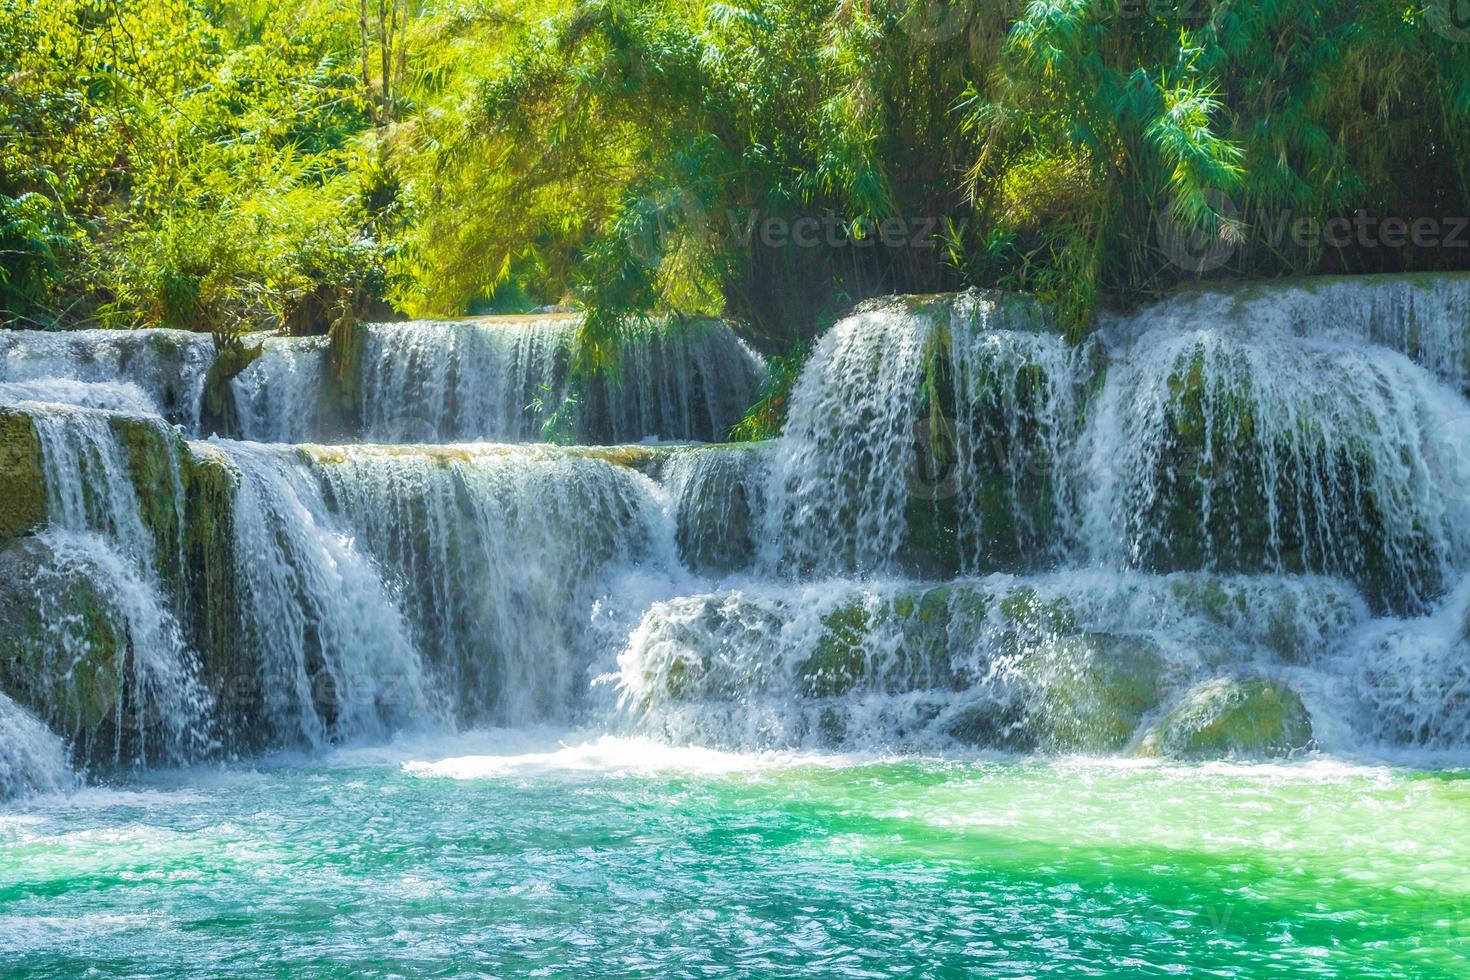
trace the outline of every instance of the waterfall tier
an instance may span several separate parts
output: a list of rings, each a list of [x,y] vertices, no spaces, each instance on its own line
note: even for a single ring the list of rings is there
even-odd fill
[[[720,320],[650,320],[630,326],[615,362],[595,374],[573,375],[580,320],[572,315],[362,324],[353,338],[352,354],[334,365],[326,338],[246,337],[246,346],[261,349],[211,408],[208,389],[214,347],[209,336],[173,330],[47,332],[11,331],[0,334],[0,402],[32,400],[127,412],[157,413],[196,436],[223,429],[253,441],[284,443],[360,441],[393,443],[524,442],[550,441],[607,444],[648,440],[719,441],[750,405],[765,374],[764,363]]]

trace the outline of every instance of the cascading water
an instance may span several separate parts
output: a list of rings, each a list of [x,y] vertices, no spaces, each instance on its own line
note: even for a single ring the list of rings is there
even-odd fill
[[[253,696],[260,702],[260,721],[268,730],[267,744],[325,745],[331,742],[383,735],[397,727],[428,721],[431,712],[423,686],[423,667],[399,605],[374,566],[330,513],[317,480],[298,449],[221,441],[217,444],[239,475],[234,507],[234,558],[241,596],[241,628],[255,668]]]
[[[796,385],[771,484],[764,528],[768,564],[794,573],[860,571],[978,571],[1039,565],[1059,554],[1072,521],[1075,478],[1071,465],[1089,364],[1088,351],[1070,348],[1054,333],[1040,332],[1040,312],[1027,303],[968,293],[948,300],[880,302],[835,326],[820,342]],[[943,524],[954,538],[942,549],[921,538]],[[939,553],[939,564],[915,560],[922,550]]]
[[[843,744],[880,750],[972,744],[1055,751],[1118,751],[1141,733],[1140,724],[1193,683],[1226,670],[1241,676],[1280,670],[1283,664],[1318,664],[1351,630],[1368,619],[1366,607],[1350,587],[1333,579],[1071,572],[1021,577],[1001,575],[943,583],[841,581],[791,586],[761,586],[680,598],[653,605],[620,654],[618,682],[623,705],[646,730],[680,741],[774,748]]]
[[[1176,298],[1070,346],[1029,303],[989,293],[893,300],[863,308],[819,343],[792,394],[786,435],[756,445],[357,444],[367,420],[381,439],[573,437],[718,436],[729,419],[691,348],[625,356],[618,388],[560,387],[555,347],[567,326],[385,326],[352,380],[376,385],[371,415],[318,340],[273,339],[234,385],[233,407],[209,396],[204,426],[298,444],[202,438],[145,377],[68,368],[0,380],[0,974],[232,974],[277,962],[294,975],[417,974],[455,954],[496,975],[742,970],[766,973],[1201,973],[1462,977],[1470,888],[1463,767],[1470,751],[1470,565],[1465,528],[1470,446],[1456,358],[1457,281],[1322,286],[1361,304],[1335,326],[1298,297]]]
[[[1470,553],[1463,462],[1456,457],[1470,445],[1470,416],[1462,399],[1403,357],[1386,349],[1300,339],[1288,333],[1257,328],[1246,341],[1225,330],[1195,329],[1146,333],[1113,369],[1089,416],[1077,469],[1090,481],[1083,503],[1082,529],[1088,552],[1101,562],[1149,567],[1226,567],[1247,570],[1311,570],[1340,574],[1368,584],[1403,609],[1422,610]]]
[[[12,331],[0,331],[0,402],[29,399],[127,411],[141,410],[157,413],[192,430],[198,427],[206,374],[215,353],[210,335],[174,330],[148,330]]]
[[[180,523],[183,492],[170,429],[159,418],[119,417],[89,410],[53,408],[33,415],[46,475],[47,516],[53,528],[40,537],[51,553],[50,560],[30,584],[44,624],[57,632],[58,643],[46,643],[47,653],[58,652],[73,662],[49,664],[50,673],[71,674],[84,655],[100,662],[128,692],[114,704],[112,759],[142,763],[154,757],[181,762],[208,748],[209,698],[197,681],[196,655],[186,645],[173,603],[166,593],[159,569],[183,567],[181,555],[160,556],[125,444],[129,436],[150,448],[164,491],[157,496],[172,503],[174,527]],[[90,650],[90,639],[81,638],[81,650],[66,641],[67,608],[47,609],[54,578],[83,576],[100,597],[109,626],[110,650]]]
[[[76,779],[70,768],[65,744],[39,720],[0,692],[0,802],[32,794],[62,792],[76,785]]]
[[[1185,332],[1207,325],[1212,329],[1238,328],[1319,340],[1334,340],[1384,346],[1404,354],[1442,380],[1463,391],[1470,391],[1470,274],[1441,274],[1421,276],[1326,277],[1294,283],[1214,287],[1192,290],[1128,315],[1104,314],[1099,317],[1099,328],[1112,336],[1116,346],[1126,348],[1132,340],[1154,331]]]
[[[251,441],[274,443],[298,443],[325,438],[330,425],[325,380],[329,369],[326,338],[297,338],[271,337],[260,341],[261,354],[230,383],[240,436]]]
[[[678,440],[719,440],[742,415],[763,373],[760,361],[723,322],[647,323],[632,328],[611,371],[573,386],[569,379],[579,319],[560,317],[490,318],[482,321],[370,325],[364,345],[361,411],[366,438],[379,442],[541,441],[553,434],[588,443],[620,443],[653,437]]]
[[[687,568],[702,573],[732,572],[748,567],[754,558],[761,535],[760,521],[766,512],[766,496],[774,454],[769,444],[700,447],[680,450],[671,458],[663,479],[675,507],[675,535],[680,559]]]
[[[72,744],[76,757],[145,760],[378,739],[407,728],[558,723],[737,747],[842,746],[1160,753],[1467,748],[1470,428],[1455,337],[1467,306],[1462,279],[1423,284],[1373,280],[1343,323],[1320,322],[1298,285],[1254,297],[1184,296],[1126,319],[1113,316],[1087,345],[1068,345],[1033,304],[994,294],[888,300],[863,307],[820,340],[792,393],[785,435],[765,445],[588,448],[485,444],[413,445],[412,438],[539,440],[548,421],[584,439],[719,436],[752,396],[757,363],[722,324],[632,338],[613,383],[565,386],[573,319],[367,327],[355,412],[376,445],[289,445],[343,425],[342,405],[324,408],[329,375],[325,342],[275,339],[233,384],[239,428],[263,441],[183,441],[158,413],[189,426],[188,415],[137,359],[93,370],[74,344],[8,336],[0,398],[33,427],[44,474],[46,524],[0,548],[0,558],[27,572],[0,600],[56,621],[24,663],[37,679],[28,687],[0,670],[0,723],[34,734],[31,714]],[[130,692],[89,713],[85,699],[125,681]],[[1354,295],[1349,283],[1324,283],[1316,296]],[[114,637],[107,658],[90,655],[96,637]],[[97,610],[67,619],[82,594]],[[201,517],[195,496],[217,496]]]
[[[588,646],[589,612],[615,568],[651,557],[661,516],[650,480],[630,470],[563,451],[482,447],[444,450],[355,448],[309,450],[333,512],[385,574],[404,609],[412,636],[439,677],[438,688],[452,692],[453,709],[464,723],[521,725],[568,718],[583,699],[592,658]]]
[[[721,320],[651,320],[630,326],[616,361],[604,373],[572,379],[580,318],[565,315],[361,325],[361,355],[340,384],[334,384],[326,337],[249,336],[243,343],[262,352],[229,382],[230,430],[245,440],[281,443],[356,441],[399,443],[576,441],[603,444],[652,440],[721,440],[749,405],[764,374],[764,363]],[[206,417],[206,386],[215,351],[210,335],[149,328],[135,331],[93,330],[65,332],[7,331],[0,335],[0,404],[39,400],[123,412],[160,414],[192,435],[206,435],[224,420]]]

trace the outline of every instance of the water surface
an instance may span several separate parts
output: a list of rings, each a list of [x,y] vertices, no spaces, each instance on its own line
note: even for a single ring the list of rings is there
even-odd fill
[[[586,740],[494,732],[226,768],[162,772],[65,797],[44,797],[0,809],[0,975],[321,976],[378,975],[709,976],[728,972],[774,976],[1465,976],[1470,967],[1470,775],[1321,760],[1279,765],[1166,765],[1097,760],[919,759],[719,752],[607,737]]]

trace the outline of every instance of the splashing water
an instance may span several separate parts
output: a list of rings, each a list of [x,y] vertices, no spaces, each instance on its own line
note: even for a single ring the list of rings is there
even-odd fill
[[[624,706],[639,728],[679,742],[770,748],[851,746],[914,751],[955,750],[969,745],[1059,751],[1117,751],[1132,742],[1149,716],[1196,680],[1223,671],[1281,673],[1291,664],[1317,664],[1369,616],[1365,605],[1348,584],[1331,579],[1068,572],[1036,577],[996,576],[938,584],[832,582],[800,586],[744,588],[659,602],[650,609],[619,655],[618,683]]]
[[[661,516],[648,479],[605,461],[552,450],[469,445],[448,451],[373,447],[309,450],[333,511],[387,575],[420,649],[437,669],[440,688],[451,692],[456,713],[463,723],[523,724],[568,719],[582,699],[591,658],[587,645],[588,614],[614,568],[649,557]]]
[[[90,580],[114,618],[112,634],[116,649],[79,651],[101,661],[111,660],[119,677],[126,678],[128,697],[116,699],[114,760],[141,763],[157,756],[177,763],[209,748],[209,698],[197,681],[197,656],[186,646],[174,606],[160,576],[161,557],[181,569],[182,554],[158,556],[154,534],[144,517],[144,505],[124,440],[142,436],[159,464],[164,499],[172,502],[174,527],[182,523],[182,489],[175,436],[159,418],[112,416],[88,409],[42,411],[32,416],[46,469],[47,515],[53,528],[40,539],[52,552],[53,563],[32,583],[45,621],[58,621],[45,614],[49,575],[79,574]],[[130,757],[125,760],[125,731],[132,728]]]
[[[1470,443],[1470,419],[1461,400],[1403,357],[1384,349],[1326,343],[1261,330],[1247,343],[1221,330],[1147,333],[1109,373],[1083,436],[1080,467],[1089,479],[1082,522],[1087,551],[1099,561],[1151,567],[1206,567],[1329,572],[1376,584],[1386,603],[1422,611],[1467,555],[1466,492],[1455,454]]]
[[[761,446],[416,445],[418,438],[571,438],[718,437],[750,399],[756,361],[723,328],[631,345],[614,382],[566,385],[568,320],[370,326],[355,404],[331,403],[323,342],[278,339],[233,384],[240,425],[262,441],[372,436],[390,444],[337,446],[178,438],[181,399],[134,361],[97,367],[71,342],[0,335],[1,459],[24,466],[38,443],[46,499],[1,500],[0,608],[0,837],[0,972],[248,973],[269,959],[296,973],[419,973],[452,951],[490,973],[638,974],[727,969],[786,974],[1164,972],[1461,976],[1470,953],[1463,766],[1470,743],[1470,575],[1463,279],[1177,296],[1069,347],[1030,304],[987,293],[866,305],[821,340],[792,392],[786,435]],[[207,766],[144,772],[101,764],[203,760]],[[77,790],[72,765],[109,785]]]
[[[1232,325],[1246,336],[1258,329],[1305,338],[1384,346],[1404,354],[1445,382],[1470,392],[1470,274],[1438,274],[1431,276],[1361,276],[1316,278],[1297,283],[1202,288],[1186,292],[1127,315],[1103,313],[1098,326],[1121,348],[1150,331],[1187,332],[1207,323],[1212,329],[1227,329]]]
[[[74,788],[77,781],[70,767],[65,744],[40,721],[0,692],[0,803],[22,796],[44,793],[58,793]]]
[[[329,416],[330,405],[325,380],[329,369],[326,338],[270,338],[260,341],[261,355],[231,381],[230,386],[241,437],[249,441],[280,443],[300,443],[348,433],[327,431],[335,427]]]
[[[372,563],[330,513],[316,479],[297,449],[221,441],[215,443],[239,475],[234,518],[234,559],[242,595],[243,629],[251,651],[267,744],[320,746],[336,741],[382,736],[396,727],[429,721],[433,716],[423,685],[423,667],[398,604]]]
[[[766,563],[798,575],[852,571],[940,573],[1034,566],[1047,555],[1059,555],[1072,519],[1075,478],[1071,467],[1088,361],[1086,350],[1070,350],[1057,335],[1039,332],[1039,313],[1028,305],[985,294],[966,294],[947,300],[878,302],[836,325],[819,343],[793,390],[789,417],[773,472],[763,538],[770,544]],[[956,534],[955,555],[936,570],[915,557],[918,550],[934,543],[921,541],[917,526],[938,524]]]
[[[89,407],[136,410],[138,393],[146,400],[146,409],[192,430],[198,427],[205,376],[214,354],[210,336],[181,330],[0,331],[0,383],[27,384],[36,400],[64,402]]]

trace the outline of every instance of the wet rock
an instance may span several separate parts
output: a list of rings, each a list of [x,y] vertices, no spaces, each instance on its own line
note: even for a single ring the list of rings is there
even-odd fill
[[[1299,696],[1284,684],[1273,680],[1223,677],[1206,681],[1189,689],[1142,738],[1137,749],[1140,755],[1190,759],[1234,757],[1283,757],[1311,747],[1313,735],[1310,717]]]

